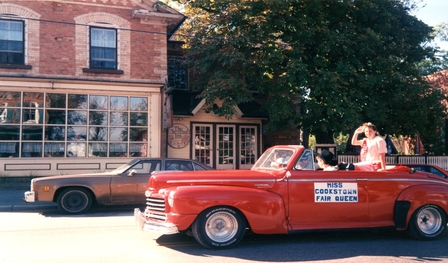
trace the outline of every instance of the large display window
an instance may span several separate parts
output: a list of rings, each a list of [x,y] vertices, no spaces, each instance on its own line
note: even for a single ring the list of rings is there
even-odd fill
[[[6,158],[17,157],[124,157],[147,156],[148,116],[148,97],[122,96],[113,96],[98,94],[41,93],[37,92],[18,92],[0,91],[0,157]]]

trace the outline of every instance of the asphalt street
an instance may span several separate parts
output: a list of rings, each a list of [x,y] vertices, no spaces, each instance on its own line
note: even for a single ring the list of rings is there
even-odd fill
[[[57,209],[56,203],[50,202],[41,202],[27,203],[23,200],[24,196],[24,192],[28,190],[18,190],[0,189],[0,212],[16,212],[37,211],[41,211],[51,209]]]

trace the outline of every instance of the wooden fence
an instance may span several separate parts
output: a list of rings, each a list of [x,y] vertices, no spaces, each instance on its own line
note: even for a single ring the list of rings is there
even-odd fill
[[[396,164],[427,164],[439,166],[445,170],[448,170],[448,156],[433,156],[411,155],[399,155],[395,156],[386,156],[386,163],[391,165]],[[338,155],[338,162],[353,163],[359,162],[359,155]]]

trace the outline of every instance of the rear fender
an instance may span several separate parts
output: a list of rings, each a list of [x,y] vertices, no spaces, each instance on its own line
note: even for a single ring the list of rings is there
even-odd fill
[[[420,185],[407,188],[398,196],[397,201],[395,215],[396,224],[398,229],[403,229],[407,226],[410,219],[415,210],[424,205],[429,204],[436,205],[443,209],[446,215],[448,211],[448,189],[446,186],[434,185]],[[406,204],[407,213],[406,217],[402,216],[397,218],[397,203]],[[401,218],[401,222],[397,222],[398,218]]]
[[[281,196],[275,193],[258,189],[229,186],[184,186],[171,189],[167,193],[172,202],[167,202],[174,204],[170,208],[170,212],[178,215],[192,216],[189,223],[190,226],[198,214],[208,208],[218,206],[226,206],[233,207],[241,211],[244,215],[252,231],[258,234],[287,233],[284,202]]]

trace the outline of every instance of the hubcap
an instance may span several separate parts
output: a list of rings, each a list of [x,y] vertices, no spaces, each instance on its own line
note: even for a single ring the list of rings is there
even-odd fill
[[[422,210],[418,213],[417,219],[417,223],[419,228],[423,233],[427,235],[431,235],[437,232],[440,228],[442,224],[442,217],[437,209],[436,209],[432,207],[429,207]]]
[[[206,226],[205,230],[208,237],[212,240],[216,242],[220,242],[220,243],[228,241],[233,238],[236,234],[238,230],[238,223],[235,217],[231,214],[227,212],[220,212],[214,214],[208,218],[206,222]]]

